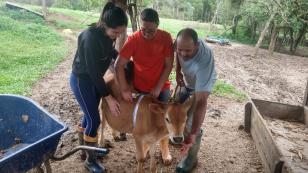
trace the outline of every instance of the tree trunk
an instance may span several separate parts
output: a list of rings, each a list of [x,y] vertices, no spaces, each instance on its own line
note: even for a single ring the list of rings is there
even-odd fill
[[[254,39],[255,41],[256,37],[257,23],[258,22],[254,21],[251,33],[251,37],[253,41]]]
[[[133,32],[137,31],[138,28],[137,23],[137,9],[135,5],[129,5],[128,9],[128,13],[130,17],[132,28]]]
[[[290,28],[290,33],[289,31],[290,37],[290,52],[293,52],[294,36],[293,38],[293,30],[294,29]]]
[[[253,57],[256,57],[257,54],[260,46],[262,42],[266,32],[268,29],[269,25],[272,21],[274,18],[276,14],[277,13],[272,13],[270,17],[266,23],[265,27],[264,27],[263,31],[262,31],[258,41],[255,47],[255,51],[254,52]]]
[[[117,51],[118,50],[119,51],[123,46],[126,40],[127,36],[127,30],[126,30],[116,39],[116,43],[115,47]],[[127,1],[125,0],[111,0],[115,3],[124,11],[127,11],[128,7]]]
[[[287,31],[285,26],[283,29],[283,38],[282,42],[283,44],[281,45],[287,46],[288,45],[287,36]]]
[[[296,40],[295,41],[293,48],[293,52],[295,52],[300,42],[306,33],[307,31],[307,23],[303,23],[305,24],[300,28],[298,36]]]
[[[237,34],[236,33],[236,31],[239,19],[239,15],[235,15],[233,18],[232,32],[233,35]]]
[[[42,0],[42,5],[44,18],[48,17],[47,16],[47,13],[46,0]]]
[[[222,0],[216,0],[217,4],[216,10],[211,22],[210,27],[210,31],[212,29],[212,25],[217,23],[218,19],[218,15],[220,7],[222,4]]]
[[[272,56],[275,48],[277,37],[279,31],[277,31],[277,27],[274,23],[273,29],[271,34],[271,38],[269,48],[269,55]]]

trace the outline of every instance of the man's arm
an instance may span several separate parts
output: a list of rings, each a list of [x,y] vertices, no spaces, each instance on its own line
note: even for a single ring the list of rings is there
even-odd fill
[[[152,89],[150,93],[155,97],[158,97],[160,93],[163,86],[167,80],[172,70],[173,66],[174,57],[166,57],[165,59],[164,66],[161,76],[158,82],[154,88]]]
[[[201,127],[205,117],[206,110],[207,104],[207,100],[210,94],[209,92],[196,92],[195,95],[195,100],[196,106],[194,115],[192,124],[192,128],[190,134],[194,135],[198,135],[200,131]]]
[[[181,151],[182,155],[186,155],[191,146],[194,144],[196,139],[197,135],[199,135],[201,127],[205,117],[206,110],[207,104],[207,100],[209,96],[210,93],[208,92],[196,92],[195,95],[195,105],[196,103],[195,111],[194,111],[191,131],[185,139],[183,146],[181,149]]]
[[[128,63],[129,59],[125,58],[119,57],[116,62],[115,67],[116,77],[119,83],[120,87],[121,94],[124,100],[132,102],[132,94],[129,87],[125,77],[125,65]]]
[[[185,86],[183,78],[183,75],[181,71],[181,66],[179,62],[178,55],[176,58],[176,79],[177,85],[181,86],[181,87]]]

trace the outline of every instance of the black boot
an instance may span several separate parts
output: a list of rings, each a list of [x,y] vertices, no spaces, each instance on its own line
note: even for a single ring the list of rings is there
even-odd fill
[[[187,154],[176,167],[176,172],[179,173],[188,173],[192,171],[197,164],[198,161],[197,156],[200,146],[202,134],[204,134],[203,133],[202,129],[200,133],[196,138],[196,140],[192,147],[189,150]]]
[[[84,140],[83,136],[84,138],[84,136],[83,132],[78,132],[78,137],[79,145],[85,145]],[[101,159],[107,155],[106,152],[98,152],[100,151],[96,152],[96,155],[98,159]],[[86,160],[86,155],[85,150],[81,150],[81,154],[80,156],[81,160]],[[97,147],[96,144],[95,147]]]
[[[91,173],[105,173],[106,171],[106,170],[103,165],[99,164],[97,161],[97,152],[89,150],[87,150],[86,153],[87,154],[87,158],[85,162],[85,168]],[[86,142],[85,140],[84,144],[88,146],[94,147],[96,146],[96,142]]]

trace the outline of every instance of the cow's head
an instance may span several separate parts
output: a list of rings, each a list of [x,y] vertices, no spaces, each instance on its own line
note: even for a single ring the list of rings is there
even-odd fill
[[[182,104],[178,103],[170,103],[166,104],[160,103],[153,103],[149,104],[149,109],[156,114],[161,114],[164,118],[164,122],[168,130],[170,140],[174,143],[182,143],[184,140],[184,134],[185,126],[187,118],[187,113],[189,109],[191,106],[193,98],[189,98],[183,103]]]

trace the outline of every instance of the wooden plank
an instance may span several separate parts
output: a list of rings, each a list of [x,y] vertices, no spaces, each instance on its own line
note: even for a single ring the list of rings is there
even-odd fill
[[[260,156],[261,156],[262,162],[264,166],[267,173],[270,173],[275,172],[277,164],[277,163],[281,163],[281,160],[282,156],[277,147],[269,130],[266,126],[266,124],[264,120],[258,111],[255,105],[253,104],[252,103],[251,122],[251,133],[256,145],[258,151]]]
[[[244,122],[244,128],[247,133],[250,133],[251,127],[251,117],[252,105],[252,101],[250,100],[245,106]]]
[[[306,91],[305,89],[304,99],[303,106],[308,106],[308,80],[307,78]]]
[[[43,18],[44,20],[44,15],[41,13],[36,12],[29,9],[25,8],[13,3],[9,2],[5,2],[6,7],[10,9],[24,10],[28,12],[32,13],[38,16]]]
[[[305,119],[305,124],[307,128],[308,126],[308,107],[306,106],[304,106],[304,112],[303,110],[304,114],[303,112]]]
[[[282,119],[287,120],[295,121],[304,122],[304,117],[302,113],[303,111],[303,107],[301,106],[297,106],[279,103],[277,102],[273,102],[255,99],[252,99],[253,102],[257,109],[260,113],[260,115],[265,116],[272,118]]]

